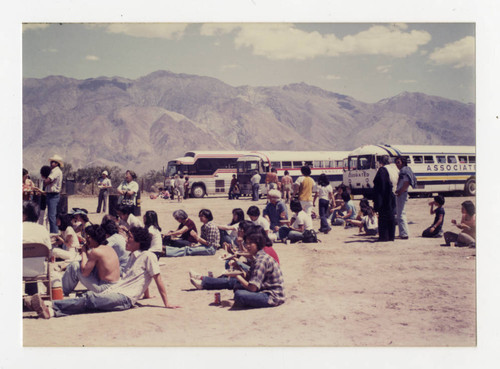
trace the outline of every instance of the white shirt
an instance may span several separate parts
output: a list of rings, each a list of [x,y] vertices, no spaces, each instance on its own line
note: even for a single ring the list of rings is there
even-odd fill
[[[330,185],[326,186],[317,186],[319,199],[329,200],[330,199],[329,194],[333,193],[333,189]]]
[[[37,223],[26,221],[23,224],[23,236],[22,240],[23,244],[32,243],[40,243],[46,245],[49,249],[53,249],[52,248],[49,231],[48,232],[47,228]]]
[[[374,230],[378,228],[378,221],[376,216],[374,216],[370,219],[371,218],[367,215],[362,217],[362,223],[367,226],[365,227],[370,230]]]
[[[132,304],[136,303],[138,299],[142,297],[144,293],[149,286],[154,276],[160,273],[160,269],[156,255],[149,251],[143,251],[137,250],[130,255],[127,265],[124,270],[124,274],[121,280],[101,293],[104,294],[112,292],[116,293],[120,293],[126,296],[131,300]]]
[[[389,164],[384,166],[387,170],[389,174],[390,180],[392,184],[392,189],[395,194],[396,188],[397,190],[397,185],[399,174],[399,170],[395,164],[393,163]]]
[[[51,172],[48,178],[52,181],[50,184],[46,185],[46,192],[51,193],[59,193],[61,190],[63,175],[61,170],[59,166],[55,166],[57,167],[52,168]]]
[[[151,245],[149,251],[154,252],[162,252],[163,249],[162,238],[160,231],[155,227],[151,225],[148,229],[148,231],[152,236],[152,240]]]
[[[254,175],[253,175],[250,180],[251,180],[252,185],[255,184],[259,184],[261,179],[261,177],[258,173]]]
[[[104,178],[101,177],[98,182],[98,187],[103,189],[107,189],[107,187],[112,187],[112,185],[110,179],[108,177]]]
[[[259,216],[253,223],[256,225],[262,226],[265,231],[269,231],[270,229],[270,225],[269,221],[265,218],[261,216]]]
[[[128,229],[132,228],[133,227],[144,227],[144,226],[141,220],[134,215],[130,213],[127,219]]]
[[[295,221],[292,226],[292,227],[296,229],[300,228],[301,225],[304,225],[304,230],[309,230],[313,229],[313,225],[311,216],[306,213],[305,211],[301,210],[297,215]]]

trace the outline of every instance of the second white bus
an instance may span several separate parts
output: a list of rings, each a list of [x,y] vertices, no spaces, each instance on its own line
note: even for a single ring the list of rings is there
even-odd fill
[[[417,181],[416,189],[410,187],[409,192],[429,195],[433,193],[460,192],[468,196],[476,196],[476,158],[474,146],[445,146],[423,145],[364,145],[349,153],[347,162],[348,166],[344,174],[343,183],[350,188],[352,194],[360,194],[370,197],[373,190],[373,180],[378,169],[377,156],[388,155],[392,164],[397,156],[402,156],[407,158],[409,166],[415,174]]]

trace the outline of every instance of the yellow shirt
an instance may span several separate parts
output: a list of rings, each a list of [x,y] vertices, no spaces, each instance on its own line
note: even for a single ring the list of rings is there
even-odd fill
[[[312,193],[314,182],[312,178],[308,177],[304,177],[304,178],[300,184],[299,189],[299,193],[298,197],[300,201],[313,201]]]

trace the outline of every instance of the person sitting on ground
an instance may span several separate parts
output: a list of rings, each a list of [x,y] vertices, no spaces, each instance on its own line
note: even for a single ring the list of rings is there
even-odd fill
[[[331,224],[334,226],[341,226],[345,224],[348,219],[352,220],[356,219],[357,211],[355,206],[348,192],[342,192],[342,198],[344,203],[341,214],[339,211],[334,211]]]
[[[102,218],[101,226],[105,233],[108,244],[114,249],[118,257],[120,265],[120,274],[122,275],[128,261],[129,253],[126,249],[126,241],[128,238],[128,231],[119,228],[116,218],[110,215],[107,215]]]
[[[261,225],[269,236],[270,226],[270,225],[269,221],[265,218],[261,216],[261,214],[260,209],[256,206],[250,206],[247,211],[247,214],[252,222],[256,225]]]
[[[170,247],[166,247],[166,256],[169,257],[192,256],[201,255],[214,255],[216,251],[220,246],[220,231],[213,221],[213,215],[209,209],[202,209],[199,213],[200,220],[203,224],[201,228],[201,236],[196,235],[196,241],[199,245],[180,247],[181,248]]]
[[[86,227],[85,233],[86,235],[85,243],[80,250],[81,261],[69,264],[62,277],[62,286],[64,295],[69,295],[75,288],[80,281],[89,291],[100,292],[108,288],[119,281],[120,277],[120,263],[117,255],[106,239],[106,234],[104,229],[96,224]]]
[[[176,231],[168,231],[163,240],[163,243],[167,246],[180,248],[181,247],[189,246],[197,242],[197,228],[194,222],[189,218],[187,213],[183,210],[180,209],[173,212],[173,216],[176,221],[180,223]]]
[[[169,304],[165,287],[161,277],[159,265],[156,256],[148,251],[151,243],[151,236],[145,228],[131,227],[126,249],[131,253],[126,269],[124,277],[117,283],[103,291],[98,293],[90,291],[80,297],[53,301],[50,307],[46,305],[39,294],[27,298],[26,305],[32,307],[37,313],[40,318],[48,319],[52,317],[59,317],[76,314],[109,311],[122,311],[132,308],[141,297],[150,298],[148,287],[153,279],[155,281],[165,308],[174,309],[180,307]]]
[[[52,253],[55,258],[72,261],[73,260],[80,260],[80,256],[78,251],[80,248],[80,243],[77,235],[71,225],[72,219],[72,215],[68,214],[58,214],[56,217],[56,225],[60,231],[60,235],[52,236],[52,245],[53,243]]]
[[[119,224],[129,229],[132,227],[143,227],[142,221],[133,214],[134,210],[134,206],[121,204],[116,207],[116,213],[120,220]]]
[[[279,229],[288,219],[288,213],[287,208],[285,204],[281,199],[281,193],[277,189],[273,189],[268,192],[268,201],[269,201],[263,211],[263,216],[270,224],[270,232],[268,232],[268,235],[271,240],[276,241],[279,237]]]
[[[234,306],[255,308],[272,307],[280,305],[285,302],[284,286],[283,276],[279,264],[262,249],[265,247],[265,239],[263,235],[258,233],[251,233],[245,237],[245,244],[250,256],[252,260],[250,270],[246,273],[238,271],[236,272],[228,272],[226,278],[219,278],[203,277],[201,279],[190,278],[191,283],[198,289],[214,290],[221,289],[230,289],[234,290]]]
[[[359,232],[364,231],[366,235],[377,235],[378,231],[378,220],[376,216],[372,207],[368,206],[361,207],[360,213],[362,214],[361,220],[353,219],[346,219],[346,223],[350,224],[350,225],[359,227]]]
[[[144,215],[143,219],[145,227],[148,230],[152,237],[151,245],[149,251],[153,253],[157,256],[158,260],[163,253],[163,245],[162,241],[161,228],[158,223],[158,217],[156,211],[148,210]]]
[[[83,244],[85,239],[85,229],[92,224],[89,219],[87,213],[87,209],[73,208],[69,214],[72,215],[72,226],[79,239],[81,244]]]
[[[462,231],[458,234],[453,232],[444,232],[444,238],[447,246],[449,246],[451,242],[455,242],[457,246],[461,247],[464,246],[475,247],[476,228],[475,205],[471,201],[467,200],[462,203],[462,209],[461,207],[462,218],[459,224],[454,218],[451,222]]]
[[[236,208],[232,210],[232,219],[230,223],[226,226],[222,225],[217,225],[221,233],[220,242],[223,247],[225,243],[231,245],[235,245],[238,234],[238,226],[240,222],[244,220],[245,216],[244,211],[240,208]]]
[[[422,232],[422,237],[429,238],[440,238],[443,234],[442,230],[442,226],[444,222],[445,211],[443,207],[445,200],[442,195],[434,196],[434,201],[429,203],[430,209],[430,215],[435,214],[435,218],[433,224]]]
[[[291,211],[295,213],[290,220],[291,226],[284,226],[279,229],[279,237],[282,241],[288,239],[291,243],[295,243],[303,240],[304,236],[304,231],[313,229],[313,225],[311,216],[304,211],[299,200],[295,199],[291,201],[290,206]]]

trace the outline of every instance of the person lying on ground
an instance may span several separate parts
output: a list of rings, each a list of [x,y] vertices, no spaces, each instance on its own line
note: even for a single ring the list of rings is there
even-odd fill
[[[201,279],[190,278],[191,283],[198,289],[216,290],[219,289],[234,289],[234,307],[244,307],[257,308],[278,306],[285,302],[284,283],[282,273],[279,264],[263,250],[266,243],[264,236],[258,233],[252,233],[245,237],[245,246],[249,253],[252,261],[250,269],[247,273],[241,272],[228,272],[226,277],[222,278],[203,277]]]
[[[69,295],[75,288],[80,281],[89,291],[98,292],[103,291],[119,281],[120,277],[120,265],[118,257],[115,251],[108,243],[105,230],[97,224],[86,227],[85,232],[86,236],[85,243],[80,250],[81,261],[69,264],[62,277],[62,286],[64,295]]]
[[[48,307],[39,294],[27,298],[26,305],[35,310],[40,318],[48,319],[52,317],[59,317],[76,314],[109,311],[122,311],[132,308],[143,295],[145,298],[152,297],[146,292],[153,279],[156,284],[165,308],[174,309],[179,307],[168,302],[166,290],[160,272],[159,264],[155,255],[148,250],[151,243],[151,236],[145,228],[131,227],[126,249],[131,253],[124,276],[120,281],[103,291],[98,293],[89,291],[80,297],[53,301]]]

